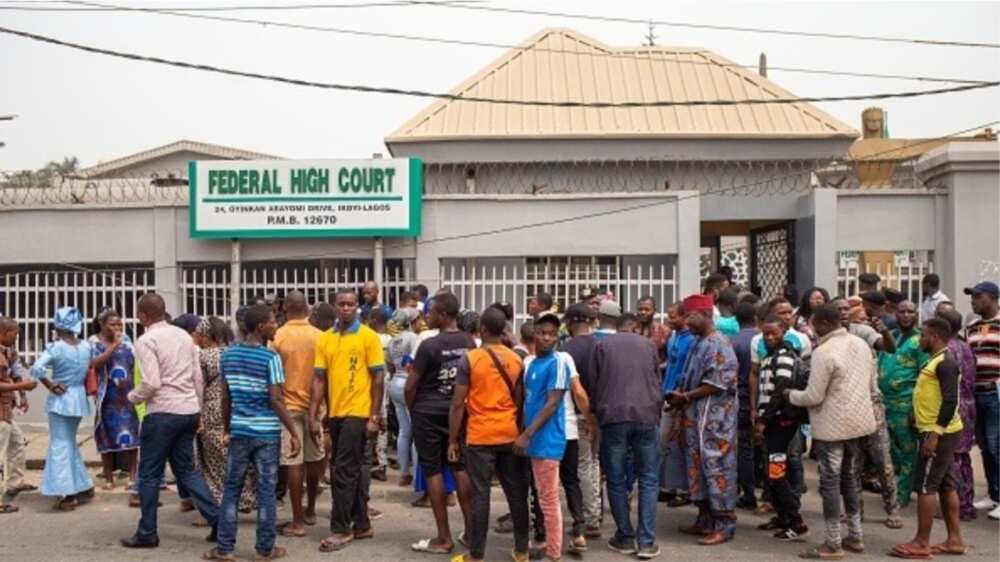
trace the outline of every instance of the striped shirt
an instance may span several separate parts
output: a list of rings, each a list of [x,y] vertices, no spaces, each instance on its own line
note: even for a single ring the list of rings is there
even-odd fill
[[[968,343],[974,354],[976,363],[976,391],[996,392],[996,384],[1000,376],[1000,314],[989,320],[981,319],[969,325],[966,331]]]
[[[282,384],[284,380],[284,373],[280,356],[266,347],[236,343],[223,353],[220,368],[221,374],[228,386],[231,409],[230,432],[232,437],[269,440],[280,439],[281,425],[278,417],[271,407],[270,400],[270,385]]]
[[[777,385],[782,390],[790,385],[795,374],[796,354],[787,343],[774,350],[764,357],[760,364],[758,375],[758,414],[761,418],[768,417],[774,413],[768,411],[771,398],[775,393]]]

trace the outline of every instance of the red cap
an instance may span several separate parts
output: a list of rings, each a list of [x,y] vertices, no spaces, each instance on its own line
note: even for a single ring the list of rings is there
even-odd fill
[[[711,295],[696,294],[686,297],[683,301],[683,309],[688,312],[699,311],[712,311],[714,303]]]

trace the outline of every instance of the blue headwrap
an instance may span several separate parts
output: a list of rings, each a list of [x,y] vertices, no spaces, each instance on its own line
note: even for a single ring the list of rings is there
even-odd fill
[[[74,307],[64,307],[57,310],[53,320],[54,327],[58,330],[72,333],[76,335],[81,335],[83,323],[82,315],[78,309]]]

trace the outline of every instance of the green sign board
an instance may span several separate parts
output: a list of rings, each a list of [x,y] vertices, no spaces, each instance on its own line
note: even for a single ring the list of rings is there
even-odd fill
[[[192,238],[367,237],[372,236],[419,236],[421,227],[421,197],[423,185],[423,168],[420,159],[397,158],[393,159],[253,161],[249,160],[193,161],[189,163],[190,233]]]

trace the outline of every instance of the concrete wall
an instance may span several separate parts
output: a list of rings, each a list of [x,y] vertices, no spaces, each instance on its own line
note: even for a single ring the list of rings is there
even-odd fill
[[[837,250],[879,251],[896,250],[932,250],[936,248],[937,199],[945,197],[945,193],[932,191],[922,192],[883,189],[873,190],[837,191]]]

